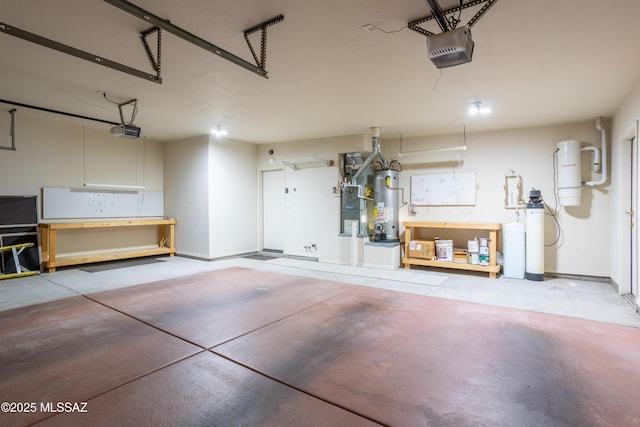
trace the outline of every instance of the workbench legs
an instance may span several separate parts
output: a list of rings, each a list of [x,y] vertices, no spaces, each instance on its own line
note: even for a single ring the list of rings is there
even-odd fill
[[[35,246],[33,243],[24,243],[22,244],[12,245],[8,246],[0,247],[0,252],[11,251],[16,271],[15,273],[0,274],[0,279],[5,279],[28,276],[37,274],[37,272],[28,270],[27,268],[21,265],[19,259],[19,255],[27,248]]]

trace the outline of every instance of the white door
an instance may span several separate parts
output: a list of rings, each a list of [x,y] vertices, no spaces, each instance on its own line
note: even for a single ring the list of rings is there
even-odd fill
[[[275,170],[271,171],[262,171],[262,238],[263,236],[262,246],[263,250],[270,251],[282,252],[284,248],[283,242],[284,240],[284,175],[282,170]]]

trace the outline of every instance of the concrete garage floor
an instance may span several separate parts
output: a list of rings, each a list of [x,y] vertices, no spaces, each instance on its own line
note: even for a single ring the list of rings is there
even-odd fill
[[[0,425],[252,425],[528,426],[619,426],[640,424],[640,373],[640,318],[607,283],[558,279],[536,282],[429,271],[375,270],[282,259],[266,261],[244,258],[205,262],[174,256],[153,264],[91,272],[76,268],[0,282],[0,392],[3,402]]]

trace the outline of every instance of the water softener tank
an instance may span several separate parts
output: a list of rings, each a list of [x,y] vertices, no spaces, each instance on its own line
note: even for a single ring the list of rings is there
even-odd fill
[[[398,170],[382,169],[374,172],[374,241],[387,242],[399,242],[399,211]]]
[[[533,189],[530,193],[530,199],[526,209],[526,280],[541,281],[544,279],[544,203],[539,190]]]

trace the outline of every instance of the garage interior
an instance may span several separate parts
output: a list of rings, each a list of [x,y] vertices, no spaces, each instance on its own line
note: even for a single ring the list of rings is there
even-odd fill
[[[640,185],[637,140],[640,111],[640,56],[635,55],[640,5],[637,1],[413,0],[304,3],[286,0],[268,2],[76,0],[0,2],[0,160],[0,384],[2,425],[156,425],[620,426],[640,423],[639,395],[638,234],[635,219]]]

